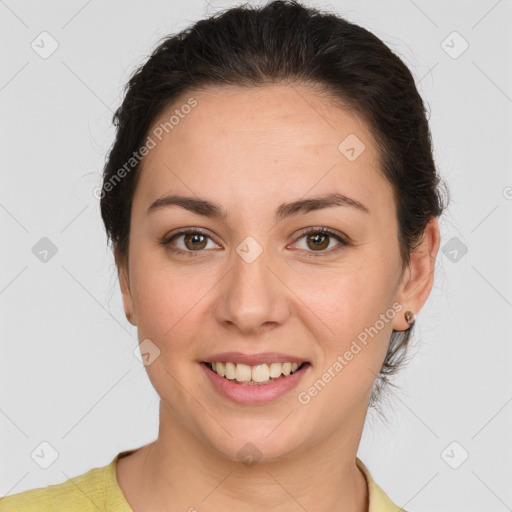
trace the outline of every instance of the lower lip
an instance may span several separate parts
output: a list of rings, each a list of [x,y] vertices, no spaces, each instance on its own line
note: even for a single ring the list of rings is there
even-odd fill
[[[245,404],[253,404],[266,403],[275,400],[294,388],[308,370],[310,364],[306,362],[301,369],[288,376],[283,376],[278,379],[267,384],[257,385],[244,385],[220,376],[208,367],[205,363],[200,363],[207,377],[219,393],[235,402]]]

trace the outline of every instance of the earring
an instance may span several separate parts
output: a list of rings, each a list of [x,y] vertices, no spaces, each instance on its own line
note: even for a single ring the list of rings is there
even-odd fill
[[[414,312],[409,310],[405,312],[404,316],[409,325],[412,325],[414,322],[416,318],[416,316]]]

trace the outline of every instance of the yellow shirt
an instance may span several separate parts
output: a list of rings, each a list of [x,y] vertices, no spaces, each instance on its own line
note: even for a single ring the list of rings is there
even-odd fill
[[[110,464],[104,467],[92,469],[81,475],[72,478],[62,483],[25,491],[5,497],[0,500],[0,512],[71,512],[75,511],[84,512],[133,512],[117,482],[116,475],[116,465],[117,459],[134,451],[128,450],[117,454]],[[379,486],[375,483],[367,469],[360,459],[356,458],[356,463],[366,477],[369,495],[369,512],[407,512],[395,505]]]

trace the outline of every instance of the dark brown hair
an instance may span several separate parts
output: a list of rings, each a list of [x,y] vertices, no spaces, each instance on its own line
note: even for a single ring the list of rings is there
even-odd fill
[[[112,118],[118,132],[105,164],[101,197],[101,214],[118,263],[128,263],[131,204],[137,183],[139,163],[133,156],[144,144],[152,124],[165,108],[184,95],[208,86],[232,85],[246,87],[256,87],[271,83],[300,83],[312,86],[365,120],[380,150],[381,171],[393,188],[399,229],[398,237],[404,270],[409,263],[411,251],[420,243],[425,228],[430,218],[440,216],[444,209],[440,186],[445,184],[439,178],[433,158],[430,133],[425,108],[410,71],[398,56],[371,32],[332,13],[305,7],[296,1],[275,0],[262,7],[242,5],[223,11],[161,41],[149,58],[132,76],[126,86],[124,100]],[[378,405],[381,392],[404,362],[412,327],[405,331],[393,331],[385,360],[372,392],[370,406]]]

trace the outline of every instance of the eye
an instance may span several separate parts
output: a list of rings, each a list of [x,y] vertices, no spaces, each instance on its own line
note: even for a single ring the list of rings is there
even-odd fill
[[[316,257],[337,252],[346,246],[350,245],[348,241],[343,238],[340,234],[327,228],[309,228],[301,233],[301,235],[298,240],[305,238],[305,248],[304,250],[312,254],[306,254],[307,257]],[[328,250],[330,242],[333,238],[337,240],[338,244]],[[313,254],[315,253],[321,253],[319,254]]]
[[[172,252],[181,254],[185,254],[188,256],[197,256],[203,249],[207,248],[207,240],[211,238],[206,232],[198,228],[183,230],[166,237],[161,242],[162,245]],[[180,244],[171,243],[182,238],[181,247],[179,247]],[[177,249],[173,248],[178,245]]]
[[[336,252],[351,244],[336,232],[327,228],[319,227],[306,229],[302,231],[298,241],[305,238],[306,248],[299,248],[305,251],[307,257],[315,257]],[[207,248],[208,240],[212,240],[205,230],[198,228],[182,230],[167,236],[160,242],[165,248],[171,252],[181,254],[188,256],[197,256]],[[338,244],[330,248],[332,239],[338,240]],[[212,241],[212,242],[218,249],[220,247]],[[182,239],[181,244],[175,241]]]

